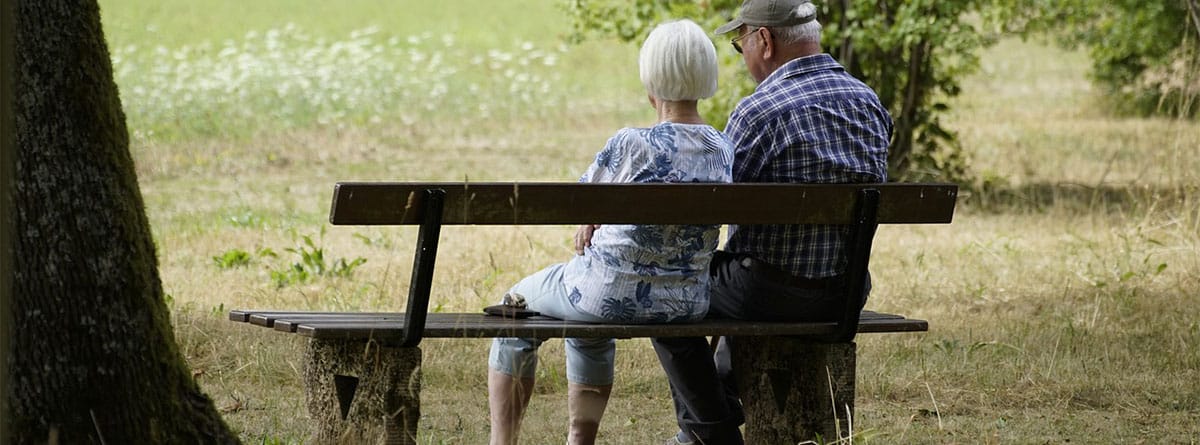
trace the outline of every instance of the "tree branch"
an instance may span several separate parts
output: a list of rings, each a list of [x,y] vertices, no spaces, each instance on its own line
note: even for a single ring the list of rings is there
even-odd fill
[[[1197,37],[1200,37],[1200,0],[1188,0],[1188,8],[1193,24],[1196,28],[1197,32]]]

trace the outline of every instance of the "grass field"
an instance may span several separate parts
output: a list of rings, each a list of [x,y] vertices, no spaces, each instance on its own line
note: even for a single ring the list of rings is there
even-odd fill
[[[572,180],[617,127],[653,123],[636,75],[636,47],[603,42],[568,47],[559,42],[569,25],[551,1],[478,1],[427,2],[282,0],[177,2],[102,0],[103,17],[130,126],[132,145],[178,337],[198,380],[247,443],[301,443],[310,432],[300,379],[304,341],[224,321],[227,309],[244,307],[346,310],[402,310],[415,238],[414,229],[333,227],[325,222],[332,182],[346,180]],[[949,121],[973,156],[972,166],[989,185],[963,195],[954,225],[880,229],[872,262],[876,285],[869,307],[931,320],[929,333],[861,337],[855,442],[862,443],[1093,443],[1200,444],[1200,182],[1200,124],[1163,119],[1119,118],[1105,115],[1086,80],[1086,56],[1008,39],[986,53],[981,72],[966,81]],[[569,256],[569,228],[445,228],[433,303],[440,310],[475,311],[524,275]],[[488,341],[425,341],[422,443],[485,443],[487,431],[485,364]],[[648,341],[619,341],[618,382],[602,430],[603,443],[654,443],[674,431],[669,392]],[[560,341],[544,347],[539,382],[524,433],[527,443],[561,443],[565,430],[565,381]]]

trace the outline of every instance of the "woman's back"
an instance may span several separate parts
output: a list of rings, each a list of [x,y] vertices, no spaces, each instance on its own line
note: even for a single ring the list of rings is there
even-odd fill
[[[610,320],[633,323],[694,321],[703,317],[708,307],[708,264],[717,245],[719,225],[605,225],[596,231],[583,255],[574,257],[564,268],[563,277],[571,303],[581,310]],[[654,183],[681,182],[731,182],[732,146],[720,132],[708,125],[664,122],[649,128],[624,128],[612,137],[580,180],[586,182]]]

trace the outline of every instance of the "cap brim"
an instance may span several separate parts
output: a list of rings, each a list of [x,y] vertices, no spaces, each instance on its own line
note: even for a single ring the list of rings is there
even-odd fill
[[[735,19],[716,29],[714,33],[718,35],[726,34],[739,28],[744,24],[740,18],[735,18]]]

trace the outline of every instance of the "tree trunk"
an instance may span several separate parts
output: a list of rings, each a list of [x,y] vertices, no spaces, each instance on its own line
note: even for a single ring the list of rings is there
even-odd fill
[[[919,115],[923,113],[927,113],[924,101],[927,95],[924,90],[931,81],[928,70],[930,41],[922,39],[909,45],[908,60],[909,64],[904,98],[900,105],[900,114],[895,117],[895,128],[893,140],[889,150],[889,177],[901,178],[904,172],[908,171],[908,165],[913,149],[917,125],[922,119]]]
[[[128,136],[95,0],[18,0],[16,4],[16,165],[14,203],[14,292],[8,369],[11,385],[7,394],[11,427],[8,439],[16,443],[237,443],[209,400],[197,387],[175,342],[157,270],[155,250],[128,147]]]
[[[14,95],[15,82],[14,55],[14,34],[13,5],[7,0],[0,0],[0,443],[4,443],[9,434],[9,413],[7,401],[7,391],[10,387],[7,368],[12,313],[10,309],[12,286],[12,261],[15,257],[11,255],[13,218],[11,186],[13,181],[15,148]]]

